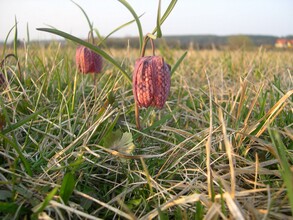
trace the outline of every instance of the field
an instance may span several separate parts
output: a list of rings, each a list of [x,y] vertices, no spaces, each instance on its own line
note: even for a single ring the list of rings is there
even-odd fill
[[[198,51],[190,49],[182,63],[172,75],[170,95],[163,110],[152,108],[140,109],[141,130],[136,130],[132,86],[118,69],[105,61],[103,71],[97,77],[95,86],[92,74],[84,75],[78,72],[75,63],[75,45],[70,43],[64,46],[52,42],[48,47],[30,44],[18,51],[20,73],[13,58],[7,60],[3,68],[4,75],[9,82],[1,87],[0,111],[0,219],[7,219],[192,219],[292,219],[293,199],[292,173],[293,153],[292,131],[293,51],[267,51],[261,48],[249,51],[242,50],[226,51]],[[124,50],[106,49],[126,70],[131,77],[135,61],[140,52],[130,46]],[[185,51],[171,49],[162,45],[157,51],[172,67]],[[150,56],[151,51],[145,53]]]

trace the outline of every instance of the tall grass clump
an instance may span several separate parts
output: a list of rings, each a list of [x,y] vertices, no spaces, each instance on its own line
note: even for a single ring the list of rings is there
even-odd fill
[[[141,130],[136,128],[135,107],[131,79],[135,61],[139,56],[141,49],[128,48],[121,50],[106,47],[106,39],[97,46],[54,29],[41,29],[71,39],[64,44],[53,42],[46,46],[31,43],[26,47],[17,49],[18,61],[21,67],[21,74],[14,59],[6,59],[1,70],[7,83],[0,88],[0,219],[192,219],[290,219],[292,215],[292,122],[292,84],[293,55],[291,51],[267,51],[261,48],[254,50],[216,51],[172,50],[165,56],[166,51],[157,50],[156,54],[164,57],[166,63],[171,64],[171,84],[169,96],[163,109],[149,108],[140,111]],[[95,85],[87,75],[80,74],[75,64],[76,43],[86,46],[102,56],[106,63]],[[139,17],[126,1],[120,1],[130,12],[139,28]],[[6,47],[4,56],[14,52],[13,48]],[[148,37],[153,40],[160,35],[153,31]],[[172,9],[177,1],[171,1],[167,11]],[[165,21],[165,12],[159,21]],[[146,54],[153,54],[148,48]],[[159,24],[155,30],[161,29]]]

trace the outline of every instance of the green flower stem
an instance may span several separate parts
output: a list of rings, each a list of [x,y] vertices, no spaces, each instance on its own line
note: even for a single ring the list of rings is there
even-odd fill
[[[139,131],[141,129],[139,115],[139,107],[136,101],[135,102],[135,112],[136,126]]]

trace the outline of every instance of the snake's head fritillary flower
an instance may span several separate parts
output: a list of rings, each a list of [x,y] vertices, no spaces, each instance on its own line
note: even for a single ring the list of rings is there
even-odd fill
[[[133,76],[133,92],[135,100],[139,107],[144,107],[146,108],[150,106],[154,106],[160,109],[164,106],[170,91],[170,86],[171,82],[170,75],[171,68],[168,64],[164,62],[164,59],[160,56],[146,56],[140,58],[136,61]]]
[[[76,64],[79,71],[85,74],[90,73],[100,73],[102,70],[103,62],[102,57],[98,54],[94,52],[86,47],[82,46],[79,46],[76,51]]]

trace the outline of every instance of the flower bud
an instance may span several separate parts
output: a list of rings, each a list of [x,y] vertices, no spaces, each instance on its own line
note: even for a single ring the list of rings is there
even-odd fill
[[[79,71],[85,74],[90,73],[100,73],[102,69],[103,62],[102,57],[86,47],[82,46],[81,46],[77,48],[76,53],[76,64]]]
[[[133,76],[133,92],[135,100],[139,107],[144,107],[146,108],[150,106],[154,106],[160,109],[163,108],[169,94],[171,81],[170,76],[170,67],[164,60],[161,56],[146,56],[140,58],[136,61]]]

